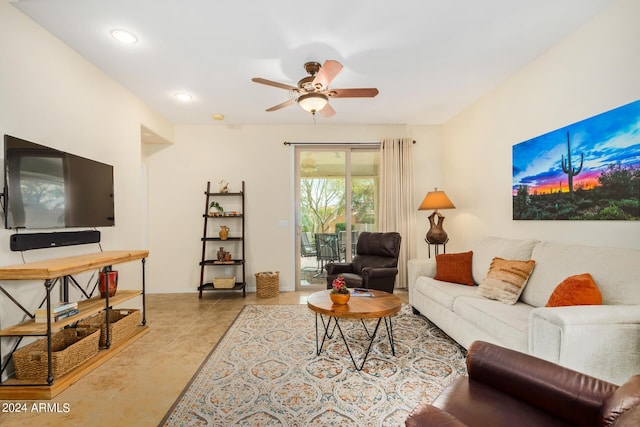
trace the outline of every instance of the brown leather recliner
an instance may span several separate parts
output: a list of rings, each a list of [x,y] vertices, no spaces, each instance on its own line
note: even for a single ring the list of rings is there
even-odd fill
[[[327,272],[327,288],[331,289],[334,278],[342,275],[349,288],[364,288],[380,290],[393,293],[396,278],[398,271],[397,267],[401,241],[401,235],[396,232],[361,232],[357,242],[356,249],[357,254],[350,263],[329,263],[324,266]]]
[[[529,355],[477,340],[469,348],[467,359],[468,376],[459,377],[451,384],[430,404],[419,405],[410,414],[406,421],[406,426],[494,426],[572,426],[589,427],[604,426],[619,427],[640,426],[640,375],[633,376],[621,387]]]

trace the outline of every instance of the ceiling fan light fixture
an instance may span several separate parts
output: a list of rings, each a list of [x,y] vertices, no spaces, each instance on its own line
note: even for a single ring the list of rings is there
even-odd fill
[[[302,172],[306,175],[308,175],[314,172],[316,172],[317,168],[316,167],[316,160],[311,157],[307,157],[303,159],[302,160],[300,164]]]
[[[252,78],[253,82],[275,87],[289,91],[289,99],[265,110],[270,113],[292,105],[297,102],[304,111],[312,113],[315,121],[315,113],[320,112],[325,119],[337,114],[329,102],[329,97],[336,98],[374,98],[378,93],[378,89],[372,88],[329,89],[330,84],[343,67],[337,60],[326,60],[322,66],[316,62],[309,62],[305,64],[305,69],[309,75],[298,81],[298,87],[257,77]]]
[[[298,103],[302,109],[313,114],[321,110],[325,107],[328,102],[328,98],[326,95],[319,93],[309,93],[300,96],[297,100]]]

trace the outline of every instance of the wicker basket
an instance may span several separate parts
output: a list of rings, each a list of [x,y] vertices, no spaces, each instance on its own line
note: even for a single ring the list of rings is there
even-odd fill
[[[279,292],[279,272],[261,272],[255,274],[256,278],[256,288],[257,296],[263,298],[269,298],[277,296]]]
[[[140,310],[136,309],[111,309],[109,315],[110,330],[109,328],[111,346],[127,338],[133,334],[136,328],[140,323]],[[106,347],[106,312],[102,311],[97,315],[83,320],[77,324],[77,328],[96,328],[100,329],[99,347]]]
[[[214,288],[227,288],[225,289],[233,288],[235,285],[235,277],[231,277],[233,278],[215,278],[212,280]]]
[[[53,378],[58,378],[89,359],[98,353],[98,344],[100,336],[99,329],[91,328],[78,329],[74,328],[67,328],[52,334],[51,339],[52,354],[51,354]],[[34,342],[16,350],[13,354],[13,360],[17,379],[27,379],[46,380],[48,375],[48,363],[47,340],[46,338]]]

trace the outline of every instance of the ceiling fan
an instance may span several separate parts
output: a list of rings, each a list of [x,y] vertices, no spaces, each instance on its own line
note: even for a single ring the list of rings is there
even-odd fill
[[[366,88],[330,89],[329,84],[344,67],[338,61],[332,60],[326,60],[322,66],[317,62],[308,62],[304,64],[304,68],[309,75],[299,80],[298,87],[261,78],[253,78],[252,81],[258,83],[285,89],[290,91],[291,99],[267,109],[267,112],[275,111],[293,104],[297,102],[300,107],[314,115],[318,112],[325,117],[330,117],[334,115],[335,111],[329,103],[329,98],[375,97],[379,92],[377,88]]]

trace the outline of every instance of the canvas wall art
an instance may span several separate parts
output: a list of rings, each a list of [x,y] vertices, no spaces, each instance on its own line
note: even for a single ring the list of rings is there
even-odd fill
[[[512,186],[513,220],[640,220],[640,100],[614,109],[515,145],[512,150],[513,174]]]

